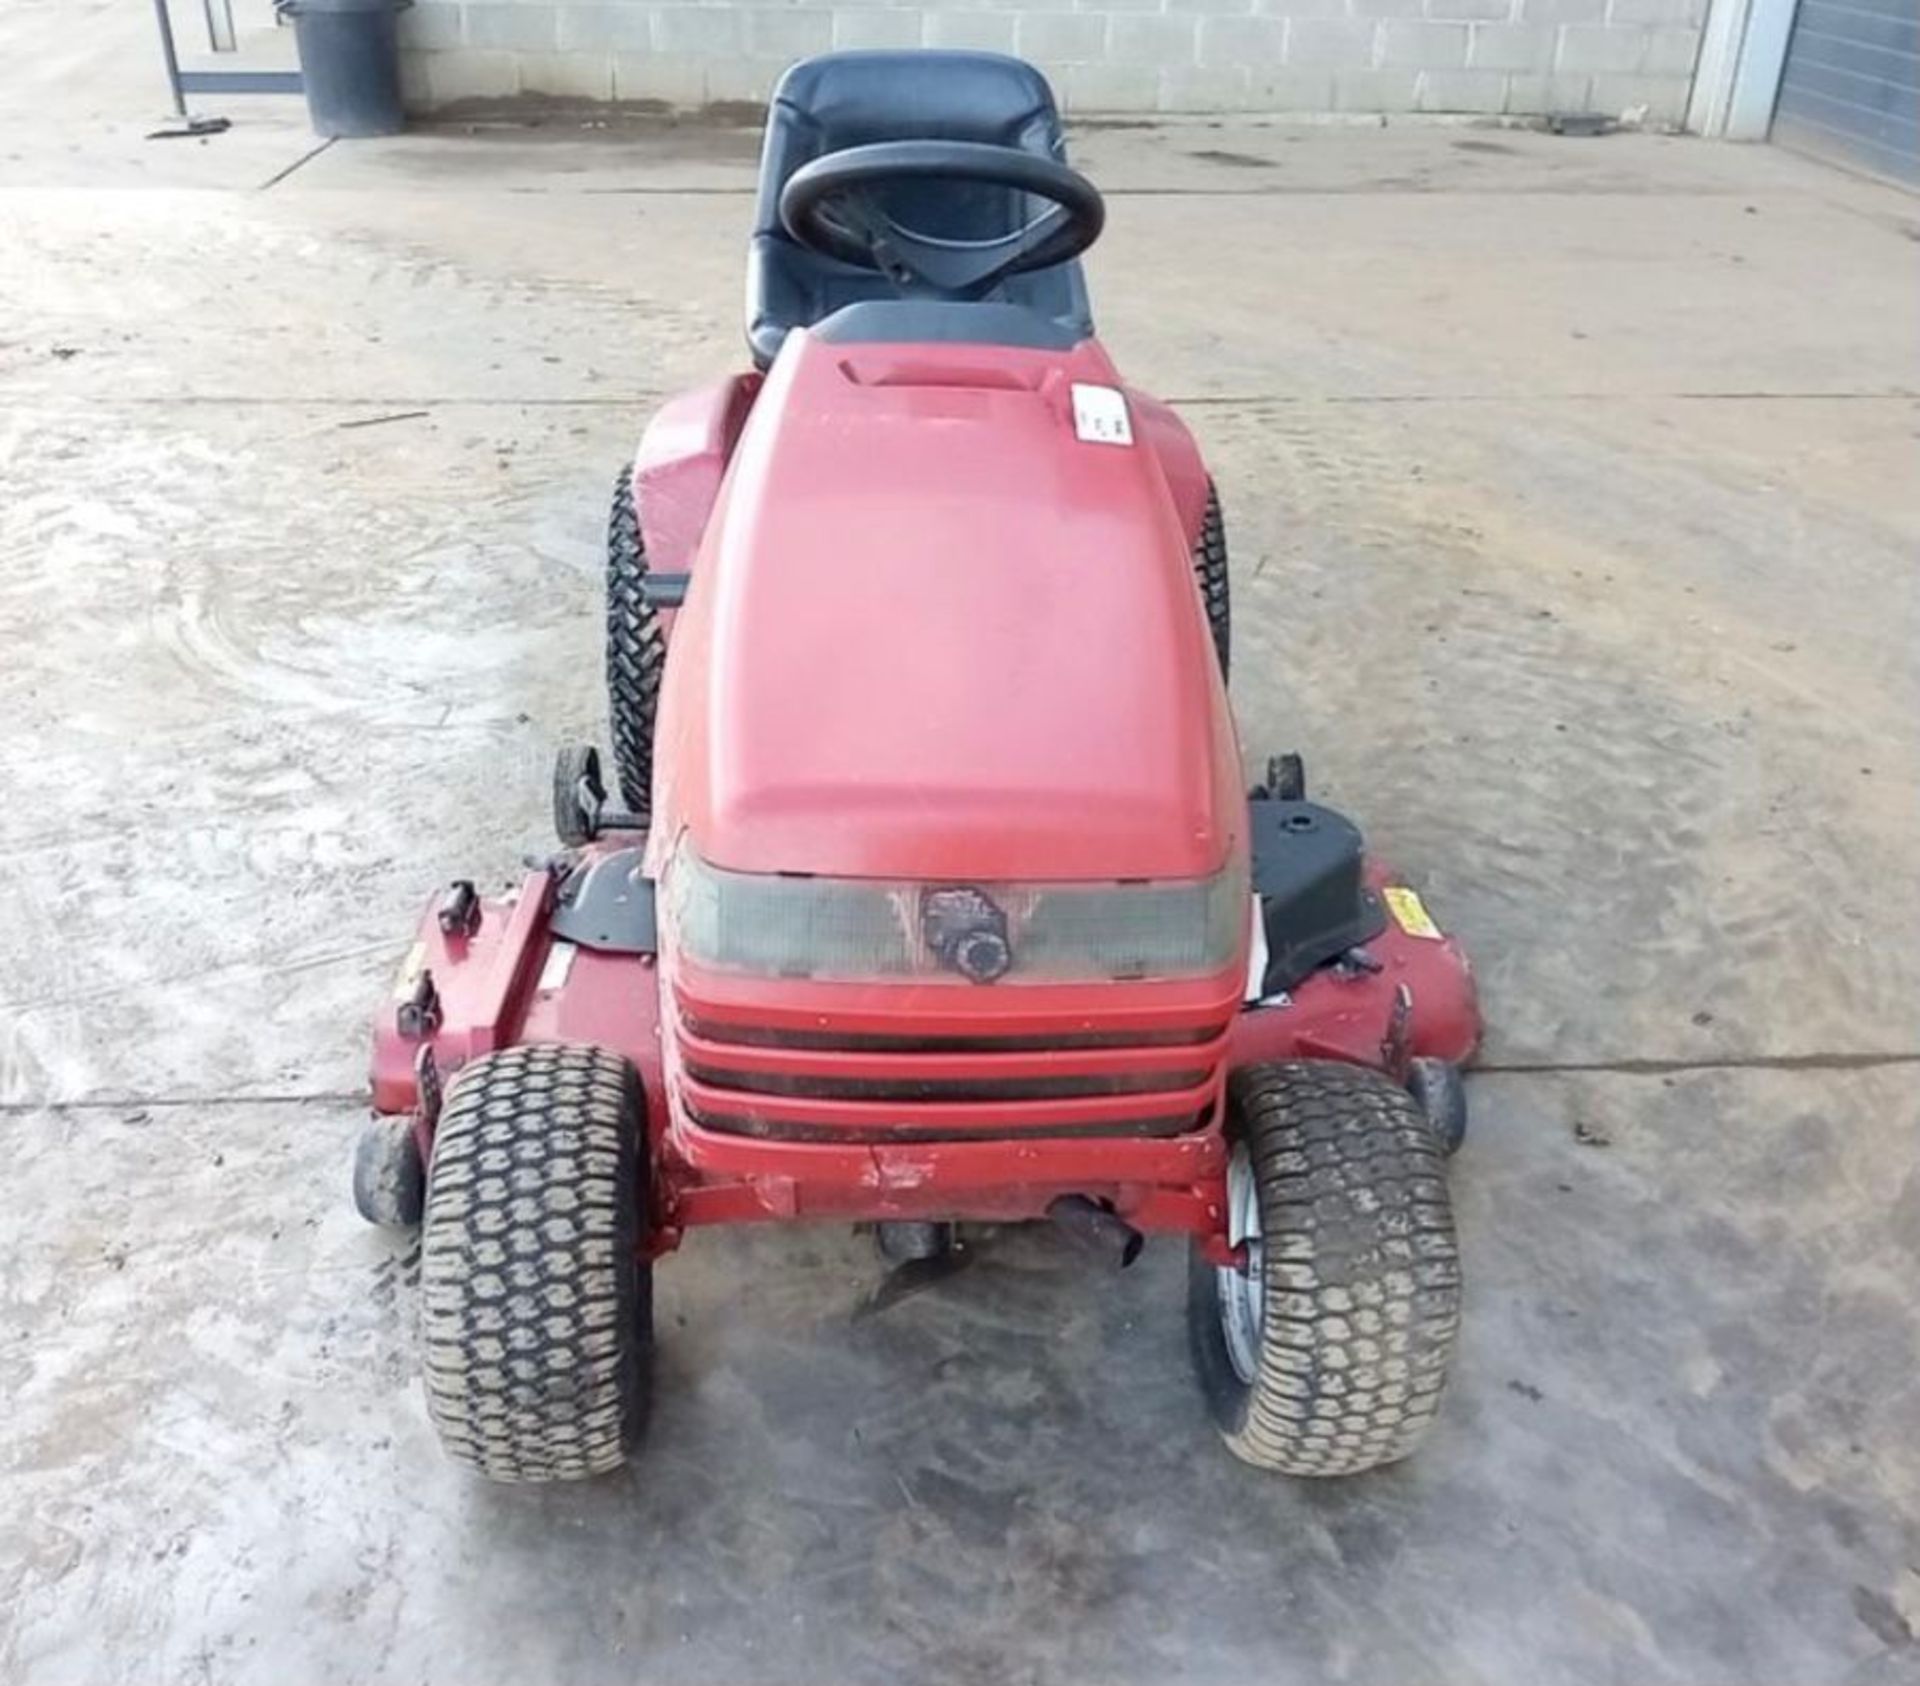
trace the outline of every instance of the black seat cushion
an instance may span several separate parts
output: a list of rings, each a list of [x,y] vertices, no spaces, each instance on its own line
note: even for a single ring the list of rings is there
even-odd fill
[[[747,335],[756,365],[767,367],[790,328],[812,324],[847,305],[901,296],[887,278],[813,253],[790,239],[780,224],[779,199],[787,179],[802,165],[829,152],[888,140],[947,139],[1012,146],[1064,160],[1064,138],[1050,87],[1037,69],[1009,56],[965,51],[853,51],[823,55],[794,65],[782,79],[769,107],[747,277]],[[953,238],[988,238],[1011,232],[1034,214],[1023,196],[1001,188],[905,182],[890,193],[887,208],[905,227]],[[1080,264],[1076,261],[1006,278],[993,290],[992,301],[1040,313],[1077,341],[1093,332]]]

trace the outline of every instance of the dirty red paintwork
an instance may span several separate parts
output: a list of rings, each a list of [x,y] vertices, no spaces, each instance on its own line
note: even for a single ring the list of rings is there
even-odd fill
[[[654,873],[684,828],[711,862],[739,869],[951,881],[1202,876],[1247,850],[1239,752],[1189,561],[1209,491],[1198,449],[1172,409],[1129,391],[1134,449],[1078,441],[1071,428],[1071,383],[1119,384],[1096,343],[1066,353],[972,346],[833,346],[794,332],[766,381],[747,375],[675,399],[654,421],[635,461],[636,496],[652,567],[693,577],[673,631],[656,755]],[[1391,1069],[1413,1053],[1466,1061],[1479,1038],[1471,974],[1456,944],[1389,927],[1368,947],[1378,971],[1320,970],[1281,1002],[1244,1006],[1245,955],[1210,979],[1067,985],[857,984],[702,975],[664,943],[661,959],[555,945],[548,928],[556,881],[545,869],[483,907],[471,935],[443,934],[431,906],[373,1039],[373,1106],[409,1114],[429,1150],[414,1067],[425,1045],[448,1081],[473,1057],[518,1042],[595,1042],[633,1060],[648,1100],[652,1252],[700,1224],[803,1218],[1035,1218],[1062,1192],[1101,1198],[1140,1229],[1191,1233],[1224,1258],[1222,1092],[1234,1066],[1289,1057],[1333,1058]],[[921,1141],[888,1135],[893,1102],[808,1097],[806,1079],[889,1080],[908,1070],[923,1079],[1154,1077],[1172,1090],[907,1104]],[[442,1016],[422,1040],[401,1035],[393,1010],[423,969],[431,973]],[[968,1037],[970,1052],[791,1046],[825,1026],[839,1039]],[[1147,1106],[1187,1118],[1173,1133],[1074,1136],[1133,1119]],[[745,1107],[751,1124],[810,1134],[804,1142],[703,1126],[719,1107]],[[740,1099],[741,1074],[802,1082]],[[1012,1036],[1053,1046],[977,1049]]]
[[[670,1246],[686,1228],[706,1224],[798,1218],[1037,1217],[1063,1191],[1104,1197],[1137,1228],[1205,1234],[1218,1230],[1223,1148],[1218,1122],[1176,1139],[1065,1139],[1037,1137],[1006,1118],[992,1139],[879,1146],[842,1146],[749,1139],[702,1130],[666,1102],[669,1083],[661,1037],[661,972],[654,958],[573,949],[563,978],[542,986],[551,946],[544,916],[553,895],[550,874],[532,873],[511,899],[486,900],[472,938],[447,937],[428,907],[394,999],[406,995],[421,966],[431,971],[445,1017],[428,1043],[446,1079],[481,1051],[525,1041],[592,1042],[633,1059],[648,1097],[656,1248]],[[765,1018],[803,1027],[828,1015],[848,1032],[917,1029],[925,1036],[948,1034],[980,1018],[979,998],[1019,996],[999,1005],[1037,1030],[1086,1027],[1101,1020],[1141,1030],[1221,1016],[1222,1041],[1154,1054],[1172,1061],[1222,1057],[1225,1067],[1303,1056],[1385,1066],[1398,990],[1412,997],[1404,1052],[1463,1062],[1474,1052],[1479,1030],[1470,972],[1455,941],[1415,937],[1392,922],[1367,948],[1381,969],[1347,976],[1330,969],[1315,974],[1283,1004],[1248,1007],[1202,983],[1146,1006],[1115,986],[940,990],[940,1013],[917,1012],[880,986],[766,984]],[[421,1044],[398,1033],[391,1003],[374,1026],[373,1098],[376,1111],[405,1114],[419,1106],[413,1066]],[[1079,1069],[1100,1054],[1051,1052],[1014,1058]],[[841,1076],[884,1070],[885,1060],[834,1054]],[[1016,1104],[1012,1113],[1051,1114],[1059,1102]],[[1370,882],[1389,881],[1376,864]]]
[[[669,398],[653,416],[642,437],[633,466],[633,485],[650,569],[665,573],[686,572],[692,565],[740,431],[761,387],[761,375],[755,370]]]
[[[667,846],[687,827],[704,859],[732,870],[968,881],[1206,877],[1245,846],[1240,764],[1179,515],[1157,450],[1084,441],[1075,434],[1072,385],[1118,386],[1118,374],[1092,340],[1067,353],[984,346],[848,346],[791,334],[747,420],[673,633],[656,741],[655,834]]]

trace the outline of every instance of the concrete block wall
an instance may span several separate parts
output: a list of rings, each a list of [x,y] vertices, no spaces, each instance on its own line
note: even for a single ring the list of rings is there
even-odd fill
[[[404,71],[410,100],[423,109],[465,99],[538,95],[687,106],[765,100],[783,67],[828,48],[950,46],[1014,52],[1042,66],[1072,111],[1541,114],[1585,111],[1676,127],[1686,106],[1707,0],[421,0],[403,17]]]

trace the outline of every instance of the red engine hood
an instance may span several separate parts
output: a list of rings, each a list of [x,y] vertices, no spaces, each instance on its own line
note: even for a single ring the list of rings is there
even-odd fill
[[[1075,430],[1072,383],[1117,385],[1111,364],[1091,342],[1069,353],[949,346],[849,346],[791,335],[743,431],[674,632],[660,720],[659,844],[686,827],[704,858],[735,870],[951,880],[1195,877],[1221,867],[1241,826],[1238,753],[1179,522],[1155,450],[1139,428],[1131,445],[1084,441]]]

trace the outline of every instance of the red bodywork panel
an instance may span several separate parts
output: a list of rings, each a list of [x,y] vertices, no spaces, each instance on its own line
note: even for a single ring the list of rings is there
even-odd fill
[[[656,742],[655,838],[664,850],[686,827],[705,860],[734,870],[937,881],[1203,878],[1226,864],[1244,830],[1238,754],[1189,559],[1183,516],[1152,442],[1112,445],[1076,436],[1073,385],[1118,387],[1118,375],[1094,341],[1063,352],[979,346],[848,346],[792,334],[747,419],[674,631]],[[1156,435],[1180,424],[1154,414]]]
[[[662,573],[685,572],[692,567],[737,440],[762,383],[759,372],[749,372],[672,397],[655,413],[644,433],[633,464],[633,483],[650,569]]]
[[[635,462],[635,497],[652,568],[692,575],[670,642],[656,746],[653,836],[605,839],[588,856],[646,843],[656,878],[684,832],[711,863],[738,871],[956,882],[1204,878],[1248,851],[1240,756],[1190,558],[1206,509],[1208,478],[1189,431],[1166,405],[1129,390],[1130,445],[1079,437],[1072,386],[1119,387],[1103,350],[829,344],[802,330],[789,335],[769,377],[741,376],[672,400],[650,425]],[[1324,967],[1279,1001],[1243,1004],[1247,957],[1205,979],[1067,984],[840,983],[708,974],[673,954],[665,916],[662,956],[597,951],[552,937],[555,873],[544,869],[451,935],[429,909],[373,1043],[374,1108],[414,1116],[424,1153],[433,1131],[415,1073],[424,1049],[447,1079],[473,1057],[520,1041],[597,1043],[631,1058],[644,1082],[651,1151],[649,1250],[665,1251],[692,1225],[800,1217],[1031,1219],[1066,1192],[1102,1200],[1140,1229],[1191,1232],[1225,1258],[1223,1096],[1234,1066],[1295,1057],[1340,1059],[1400,1073],[1413,1054],[1465,1062],[1479,1039],[1471,974],[1455,943],[1390,924],[1367,948],[1375,968]],[[397,1012],[426,972],[433,984],[430,1024],[403,1035]]]
[[[472,936],[445,935],[429,906],[394,993],[395,1004],[429,971],[439,1000],[440,1025],[424,1039],[401,1035],[392,1003],[375,1027],[371,1088],[377,1112],[418,1112],[415,1060],[426,1045],[445,1078],[478,1053],[520,1042],[592,1042],[623,1053],[638,1067],[649,1104],[654,1250],[670,1247],[688,1226],[783,1219],[1036,1218],[1062,1192],[1103,1198],[1138,1228],[1212,1235],[1220,1231],[1224,1148],[1215,1101],[1225,1071],[1251,1062],[1326,1057],[1387,1069],[1416,1054],[1465,1063],[1477,1046],[1478,1020],[1469,967],[1454,941],[1412,935],[1393,922],[1368,947],[1378,971],[1319,970],[1282,1003],[1248,1007],[1218,979],[1137,992],[1109,985],[899,990],[878,986],[761,984],[747,993],[752,1021],[803,1032],[830,1021],[843,1036],[935,1038],[976,1032],[993,1016],[1035,1038],[1168,1036],[1198,1027],[1216,1034],[1154,1047],[1146,1065],[1160,1071],[1211,1067],[1202,1123],[1177,1135],[1142,1139],[1060,1135],[1060,1100],[972,1104],[940,1122],[963,1140],[850,1143],[770,1140],[702,1128],[667,1100],[675,1081],[661,1035],[662,972],[652,956],[602,953],[550,938],[553,875],[536,871],[511,899],[484,901]],[[1099,1071],[1110,1051],[1098,1046],[947,1056],[916,1071],[992,1078]],[[837,1079],[883,1077],[901,1065],[900,1054],[837,1051],[813,1057]],[[722,1058],[735,1069],[795,1070],[795,1050],[726,1045]],[[680,1038],[678,1060],[712,1058],[715,1045],[700,1035]],[[1144,1096],[1132,1095],[1093,1102],[1094,1112],[1138,1112]],[[770,1110],[785,1120],[821,1104],[779,1100]],[[743,1012],[737,980],[731,980],[726,1011]],[[1129,1072],[1142,1070],[1138,1048],[1126,1046]],[[830,1121],[844,1125],[850,1107],[835,1102]],[[420,1120],[422,1153],[431,1151],[430,1125]]]

